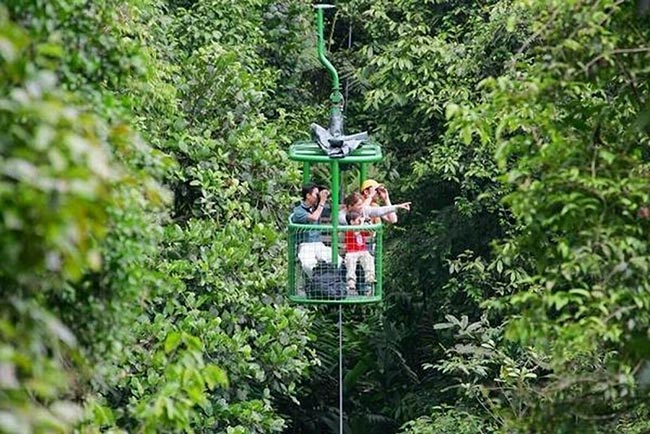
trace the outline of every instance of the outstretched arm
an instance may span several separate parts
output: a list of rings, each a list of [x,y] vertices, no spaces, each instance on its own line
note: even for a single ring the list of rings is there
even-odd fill
[[[410,209],[411,202],[405,202],[396,205],[375,207],[364,207],[363,212],[365,217],[382,217],[391,213],[395,213],[399,209],[403,209],[409,211]]]

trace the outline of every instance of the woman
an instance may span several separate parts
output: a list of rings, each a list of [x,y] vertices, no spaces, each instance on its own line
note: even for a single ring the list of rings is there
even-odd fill
[[[354,211],[360,213],[364,221],[369,221],[373,218],[385,216],[391,213],[395,213],[399,209],[403,209],[409,211],[411,202],[406,202],[395,205],[379,206],[375,206],[369,205],[363,195],[358,192],[353,192],[345,198],[344,205],[339,212],[339,224],[343,225],[347,225],[347,221],[346,216],[347,212]]]

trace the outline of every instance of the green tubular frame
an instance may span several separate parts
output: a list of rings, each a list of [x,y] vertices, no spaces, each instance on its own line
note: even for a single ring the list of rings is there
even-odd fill
[[[367,178],[367,173],[368,169],[367,168],[367,164],[363,163],[361,163],[360,166],[359,175],[359,179],[360,187]]]
[[[331,218],[332,234],[337,234],[339,224],[338,220],[339,216],[339,177],[340,177],[338,160],[331,160],[331,187],[330,185],[332,207],[331,208]],[[332,263],[336,263],[339,249],[338,246],[338,236],[332,236],[332,241],[331,245],[332,255],[331,259]]]
[[[332,93],[330,98],[333,103],[340,103],[342,99],[342,96],[340,92],[340,87],[339,76],[336,70],[329,60],[325,57],[324,26],[323,10],[333,8],[333,5],[324,4],[320,4],[315,6],[316,10],[317,32],[318,39],[317,50],[319,59],[328,71],[332,80]]]

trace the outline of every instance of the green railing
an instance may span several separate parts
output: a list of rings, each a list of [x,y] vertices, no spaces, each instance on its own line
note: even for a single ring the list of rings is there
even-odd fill
[[[383,227],[381,223],[358,226],[335,226],[328,224],[301,224],[289,223],[288,238],[288,277],[289,299],[294,302],[306,304],[358,304],[378,302],[382,300],[383,290],[383,265],[382,261],[383,243]],[[365,251],[357,252],[346,252],[346,233],[356,236],[360,231],[365,243]],[[353,265],[354,271],[348,273],[346,262]],[[333,251],[332,246],[338,246],[338,255]]]

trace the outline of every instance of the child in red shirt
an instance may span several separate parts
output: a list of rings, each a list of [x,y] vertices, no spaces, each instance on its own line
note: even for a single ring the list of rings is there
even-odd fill
[[[346,231],[344,240],[346,249],[345,261],[347,273],[346,277],[348,291],[352,292],[356,292],[356,273],[357,263],[360,263],[364,271],[366,283],[371,285],[376,282],[375,275],[375,267],[374,258],[367,249],[366,242],[366,238],[372,234],[366,231]],[[361,214],[355,211],[351,211],[346,214],[346,220],[349,225],[358,226],[363,225],[363,218]],[[371,289],[369,295],[373,294]]]

